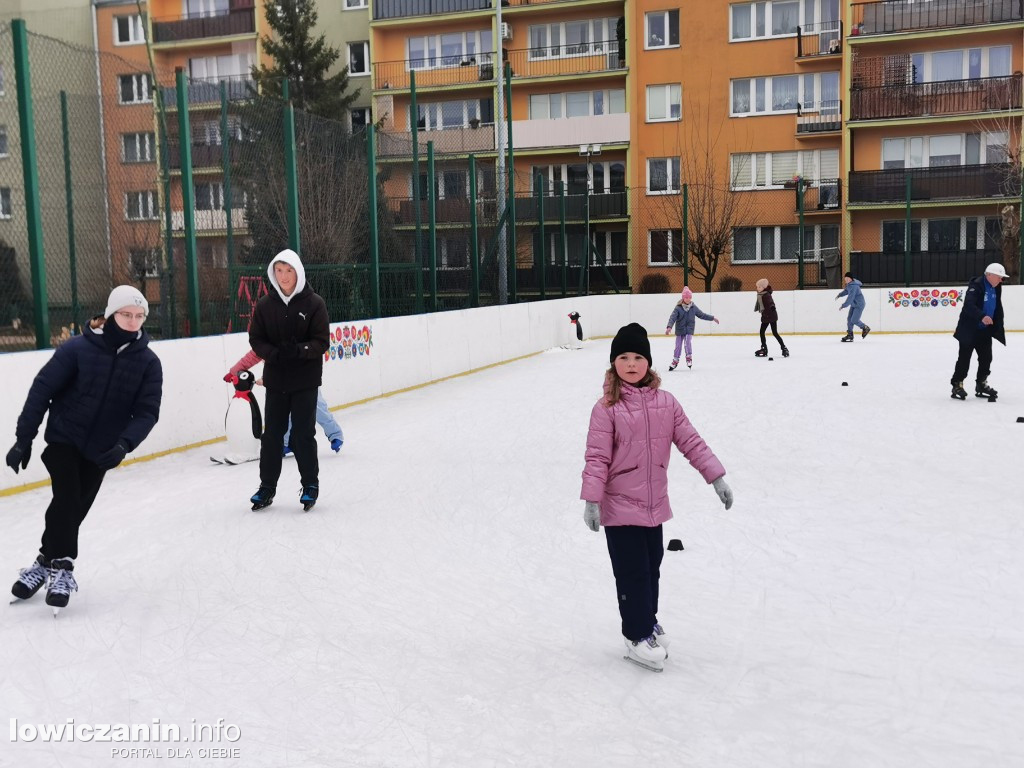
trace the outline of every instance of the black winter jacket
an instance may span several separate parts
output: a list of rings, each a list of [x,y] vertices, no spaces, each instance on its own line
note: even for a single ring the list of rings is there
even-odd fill
[[[973,342],[978,333],[983,331],[978,326],[984,315],[984,305],[986,277],[982,275],[971,279],[964,297],[963,304],[954,336],[958,340],[964,342]],[[1001,284],[997,284],[995,288],[996,296],[996,307],[991,328],[992,337],[1005,345],[1004,316],[1001,298]]]
[[[323,357],[330,344],[328,313],[325,302],[308,284],[286,304],[275,289],[263,297],[256,304],[249,332],[250,347],[264,360],[263,380],[267,389],[288,392],[320,387],[322,378]]]
[[[103,335],[87,327],[82,335],[74,337],[59,347],[35,377],[16,427],[18,442],[31,442],[36,436],[45,413],[50,410],[44,438],[48,443],[72,444],[87,458],[93,458],[111,448],[121,439],[132,452],[142,443],[158,421],[162,394],[162,368],[159,358],[149,347],[149,337],[143,329],[139,338],[117,352],[104,343]]]

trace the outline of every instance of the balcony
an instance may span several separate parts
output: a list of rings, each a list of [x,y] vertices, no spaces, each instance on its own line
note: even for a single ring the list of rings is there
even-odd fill
[[[195,229],[197,233],[209,233],[227,231],[227,210],[196,210],[194,216]],[[245,209],[238,208],[231,210],[232,229],[237,232],[246,228]],[[172,230],[175,235],[184,234],[184,211],[178,210],[172,210]]]
[[[630,115],[625,113],[553,119],[513,120],[512,136],[516,150],[553,147],[577,147],[582,144],[624,144],[630,142]]]
[[[224,156],[223,145],[193,144],[191,148],[191,157],[193,169],[214,168],[222,168]],[[169,167],[173,170],[181,170],[181,150],[179,145],[175,143],[169,143],[167,149]],[[242,153],[239,145],[235,143],[230,146],[230,157],[233,165],[240,160]]]
[[[548,47],[508,50],[507,54],[514,80],[530,78],[545,78],[604,73],[625,72],[625,50],[620,50],[620,43],[618,39]]]
[[[803,60],[822,56],[841,55],[843,35],[841,21],[828,21],[815,24],[797,26],[797,58]]]
[[[798,103],[796,129],[798,137],[805,137],[839,132],[842,127],[842,102],[837,100],[829,100],[816,105],[811,105],[811,109],[805,111]]]
[[[214,14],[185,16],[153,20],[153,44],[159,44],[251,34],[255,34],[255,10],[251,6]]]
[[[803,203],[805,214],[819,212],[826,213],[839,211],[841,207],[841,187],[839,179],[819,179],[814,186],[805,187]],[[799,199],[797,199],[793,210],[799,212]]]
[[[373,20],[377,21],[400,18],[427,16],[452,13],[462,13],[478,11],[489,11],[494,9],[494,0],[373,0]]]
[[[1020,197],[1020,174],[1014,172],[1012,164],[998,163],[939,167],[851,172],[849,177],[848,204],[904,203],[907,195],[907,179],[910,179],[910,201],[963,200]]]
[[[926,251],[911,251],[908,266],[905,253],[887,253],[852,251],[850,255],[850,266],[852,273],[866,285],[964,285],[972,278],[982,273],[987,264],[1002,261],[1002,254],[999,249],[988,250]],[[939,297],[929,297],[928,301],[935,300],[942,301],[941,293]],[[908,296],[909,301],[921,301],[922,297],[915,298]]]
[[[628,217],[627,194],[625,190],[607,193],[589,194],[590,221]],[[454,224],[469,225],[471,205],[467,198],[437,199],[435,206],[435,222],[440,225]],[[402,227],[414,226],[416,221],[416,201],[406,198],[390,200],[395,226]],[[537,224],[539,210],[536,197],[517,196],[515,204],[517,225]],[[565,197],[566,221],[583,222],[586,218],[587,195],[573,194]],[[500,215],[495,198],[478,198],[477,207],[478,222],[481,227],[494,225]],[[561,197],[543,197],[543,208],[545,221],[553,225],[560,222]],[[420,200],[420,225],[425,229],[428,224],[429,209],[427,200]]]
[[[420,158],[426,158],[428,141],[433,141],[436,155],[456,154],[460,155],[495,151],[495,128],[493,124],[476,127],[452,128],[434,131],[419,131],[418,136],[418,150]],[[412,133],[408,131],[382,131],[378,133],[378,158],[406,158],[412,156]]]
[[[461,56],[436,56],[425,58],[373,63],[373,81],[377,91],[409,89],[411,85],[410,71],[415,71],[417,90],[429,88],[463,85],[482,84],[492,87],[495,78],[494,65],[495,56],[491,53],[477,53]]]
[[[255,81],[248,75],[236,75],[227,77],[189,80],[185,91],[189,106],[201,105],[220,104],[221,98],[221,82],[226,83],[227,98],[228,102],[235,102],[248,100],[256,96],[257,88]],[[177,110],[177,87],[161,87],[165,107],[169,110]]]
[[[929,0],[925,2],[909,0],[885,0],[881,1],[852,4],[852,29],[849,37],[877,35],[1005,23],[1024,20],[1020,0]]]
[[[858,88],[851,88],[851,120],[886,119],[995,112],[1021,108],[1022,90],[1020,73],[1009,76]]]

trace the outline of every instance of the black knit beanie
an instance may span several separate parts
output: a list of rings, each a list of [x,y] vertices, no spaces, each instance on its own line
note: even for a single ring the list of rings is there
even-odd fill
[[[853,274],[852,271],[847,271],[844,276],[844,277],[848,277],[852,279],[855,279]]]
[[[614,361],[619,355],[629,352],[640,354],[648,361],[649,367],[653,366],[650,343],[645,328],[637,323],[631,323],[619,329],[611,344],[610,363]]]

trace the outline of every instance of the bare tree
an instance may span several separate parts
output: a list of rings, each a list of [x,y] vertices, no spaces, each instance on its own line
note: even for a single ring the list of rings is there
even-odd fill
[[[1014,202],[996,202],[1001,232],[1001,259],[1012,283],[1019,284],[1021,273],[1021,218],[1022,208],[1021,195],[1024,170],[1024,149],[1021,144],[1024,133],[1024,119],[1003,116],[998,118],[976,122],[976,130],[983,135],[1001,134],[1002,140],[988,142],[988,152],[996,151],[1001,155],[999,169],[999,191],[1002,198],[1017,198]],[[993,158],[987,157],[988,163],[994,163]]]

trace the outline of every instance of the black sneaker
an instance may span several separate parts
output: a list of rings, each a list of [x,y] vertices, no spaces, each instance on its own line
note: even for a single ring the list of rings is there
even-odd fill
[[[252,508],[253,512],[262,509],[271,505],[276,493],[276,488],[267,486],[261,485],[255,494],[251,498]]]

